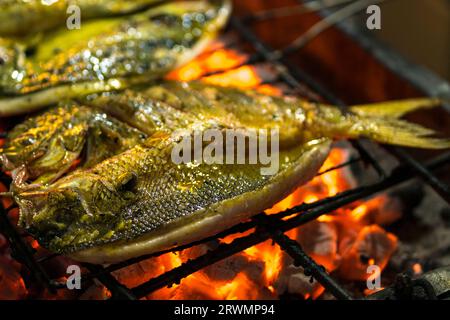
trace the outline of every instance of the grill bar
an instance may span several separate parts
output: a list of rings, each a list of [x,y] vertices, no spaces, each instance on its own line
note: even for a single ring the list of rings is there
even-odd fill
[[[270,238],[270,233],[266,232],[254,233],[246,237],[236,239],[230,245],[220,244],[218,248],[203,255],[195,259],[189,261],[176,268],[175,268],[132,289],[133,294],[140,298],[141,298],[158,289],[165,287],[170,287],[175,284],[179,284],[181,280],[189,275],[215,263],[260,243]]]
[[[236,239],[231,244],[221,244],[218,248],[203,255],[148,281],[132,290],[137,297],[141,298],[158,289],[178,283],[185,277],[206,267],[271,238],[274,232],[285,232],[304,224],[345,205],[369,196],[412,178],[413,176],[407,166],[402,166],[393,172],[392,175],[383,181],[368,187],[364,187],[339,194],[334,197],[322,200],[320,204],[309,210],[302,212],[298,215],[286,221],[279,220],[284,213],[267,217],[261,215],[255,218],[259,227],[257,231],[247,236]],[[430,162],[428,168],[433,169],[450,162],[450,152],[442,156],[437,158]],[[327,282],[323,283],[317,279],[329,292],[336,292],[344,290],[334,282]],[[268,225],[271,231],[268,231],[265,225]],[[270,222],[266,221],[270,218]]]
[[[449,186],[437,178],[432,172],[422,165],[416,160],[409,155],[404,150],[397,148],[385,147],[400,160],[407,164],[420,176],[446,201],[450,204],[450,190]]]
[[[347,291],[342,288],[326,271],[324,267],[319,265],[304,252],[299,243],[291,239],[282,232],[278,231],[273,236],[274,241],[286,252],[294,259],[294,264],[297,266],[302,266],[304,269],[304,274],[307,276],[311,275],[313,277],[319,282],[327,287],[330,293],[340,300],[351,300],[353,299]]]
[[[37,263],[34,257],[34,249],[26,243],[19,233],[14,227],[9,219],[8,214],[9,208],[4,209],[3,205],[0,205],[0,231],[9,239],[11,246],[12,252],[12,256],[17,260],[25,265],[31,272],[32,276],[40,283],[46,287],[54,293],[54,288],[52,288],[51,281],[50,277],[46,273],[41,264]]]
[[[230,23],[233,28],[237,29],[244,39],[251,43],[266,61],[274,63],[281,79],[293,88],[299,87],[303,83],[304,83],[322,98],[336,105],[345,111],[345,104],[331,92],[318,83],[310,76],[288,61],[285,55],[273,57],[275,56],[271,53],[275,51],[256,37],[257,36],[237,18],[231,16]],[[379,164],[367,150],[357,141],[352,141],[352,145],[358,150],[363,160],[371,165],[381,177],[385,176],[385,173]]]
[[[370,152],[356,140],[351,146],[358,152],[359,156],[341,165],[326,171],[337,169],[358,161],[364,162],[377,172],[379,180],[373,184],[356,188],[310,204],[304,204],[275,215],[268,216],[261,214],[255,217],[251,221],[242,223],[213,237],[171,250],[137,258],[106,267],[83,264],[90,271],[83,275],[83,283],[96,278],[110,290],[113,299],[125,299],[132,300],[141,298],[158,289],[178,283],[184,278],[195,272],[262,242],[272,239],[320,283],[337,298],[347,300],[352,298],[328,273],[305,253],[297,242],[287,237],[284,233],[354,201],[367,197],[417,176],[421,177],[446,200],[450,200],[448,186],[440,180],[432,171],[450,163],[450,153],[443,154],[426,163],[422,164],[400,149],[389,147],[388,151],[401,160],[402,164],[387,176],[385,172]],[[275,17],[266,12],[265,17],[254,19],[250,16],[243,18],[231,17],[230,28],[252,45],[256,52],[246,63],[266,62],[271,63],[279,74],[279,79],[290,87],[304,92],[305,85],[313,92],[307,96],[314,101],[324,99],[346,110],[345,104],[329,90],[318,83],[309,75],[288,61],[286,54],[273,54],[277,52],[261,41],[245,23]],[[118,282],[111,272],[115,271],[148,258],[158,256],[164,253],[184,249],[210,240],[219,239],[227,235],[250,230],[256,228],[252,234],[235,239],[231,244],[221,244],[215,249],[201,256],[131,289]],[[61,288],[46,273],[41,264],[58,256],[50,255],[37,260],[31,247],[9,221],[6,209],[0,208],[0,229],[8,238],[18,260],[24,263],[35,277],[37,281],[54,290]],[[2,173],[1,180],[8,181],[8,177]],[[0,134],[0,138],[4,138],[5,134]],[[288,50],[290,54],[296,50]]]
[[[116,280],[110,273],[106,273],[98,274],[103,268],[101,266],[85,264],[91,273],[97,273],[97,279],[101,282],[110,290],[111,294],[111,300],[136,300],[136,296],[127,288]]]

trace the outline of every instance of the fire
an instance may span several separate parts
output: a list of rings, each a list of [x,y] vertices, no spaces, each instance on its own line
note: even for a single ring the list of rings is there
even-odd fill
[[[368,278],[367,267],[376,264],[382,271],[397,246],[397,238],[380,227],[398,218],[400,211],[387,196],[379,196],[367,201],[361,201],[337,210],[305,225],[287,232],[288,236],[298,241],[302,247],[315,261],[344,279],[364,281]],[[271,241],[267,241],[190,275],[171,287],[158,290],[149,295],[147,299],[273,299],[286,292],[302,296],[306,299],[319,297],[325,289],[316,282],[311,282],[309,277],[304,275],[302,269],[293,265],[292,259]],[[274,86],[266,84],[254,66],[242,65],[248,59],[245,55],[217,44],[191,62],[168,75],[167,79],[187,81],[199,79],[212,84],[245,88],[252,88],[271,95],[281,95],[281,90]],[[345,162],[349,156],[344,149],[333,149],[318,175],[312,181],[296,190],[290,195],[266,211],[267,214],[274,214],[303,203],[312,203],[321,199],[333,196],[352,187],[348,172],[343,169],[326,171]],[[131,288],[173,269],[187,261],[203,254],[215,244],[204,244],[176,253],[168,253],[161,256],[140,262],[115,272],[114,276],[122,283]],[[229,236],[219,241],[226,244],[255,230],[250,230],[245,233]],[[16,287],[21,288],[8,288],[24,294],[25,288],[20,277]],[[102,287],[100,293],[91,295],[108,297],[108,293]],[[416,265],[412,268],[416,274],[421,273],[421,265]],[[2,247],[0,234],[0,261]],[[33,247],[38,248],[37,243],[32,242]],[[2,270],[0,270],[0,283],[2,278]]]
[[[248,56],[231,49],[224,49],[222,44],[215,43],[204,53],[185,65],[173,71],[166,76],[167,80],[187,81],[191,81],[200,79],[205,82],[215,85],[224,86],[232,86],[242,88],[251,88],[265,94],[274,95],[281,95],[281,90],[271,85],[264,84],[255,67],[247,65],[242,65],[248,58]]]
[[[261,80],[258,76],[254,67],[250,66],[243,66],[226,72],[221,74],[213,75],[203,78],[203,82],[204,81],[211,84],[223,86],[228,87],[234,86],[242,88],[254,88],[261,84]]]
[[[378,264],[382,270],[396,246],[397,239],[376,224],[377,215],[390,199],[383,195],[364,202],[360,202],[337,210],[331,214],[322,216],[314,222],[288,232],[288,236],[300,242],[305,251],[329,271],[335,271],[344,277],[354,280],[367,280],[366,268],[370,265]],[[294,293],[301,294],[305,298],[317,298],[324,290],[319,284],[303,285],[300,272],[291,266],[292,262],[281,249],[270,240],[247,249],[239,254],[193,274],[184,279],[179,285],[159,290],[147,297],[153,299],[190,299],[197,298],[220,299],[242,299],[275,298],[280,294],[295,287],[302,287],[302,291]],[[247,60],[246,56],[232,50],[222,49],[203,54],[193,61],[170,74],[168,79],[188,81],[198,79],[216,85],[255,89],[267,94],[280,95],[281,91],[274,86],[265,84],[255,67],[241,64]],[[328,170],[348,160],[348,153],[342,149],[334,149],[324,164],[319,175],[308,184],[297,189],[293,193],[270,209],[266,210],[266,214],[273,214],[303,203],[311,203],[324,198],[332,196],[352,187],[352,181],[348,180],[348,174],[342,170]],[[181,264],[184,259],[194,258],[199,253],[193,248],[184,251],[178,256],[171,253],[160,257],[150,263],[159,267],[154,276]],[[220,240],[224,243],[230,243],[237,238],[254,231],[250,230],[246,234],[232,235]],[[383,244],[381,249],[374,244],[374,239]],[[310,283],[307,277],[304,283]],[[365,261],[361,256],[368,257]]]
[[[414,273],[414,275],[418,276],[422,274],[423,272],[423,270],[421,264],[417,263],[415,263],[412,267],[412,269]]]
[[[192,61],[176,70],[173,71],[165,77],[170,80],[187,81],[195,80],[207,74],[215,72],[222,71],[234,68],[240,65],[246,61],[246,56],[232,50],[226,49],[220,49],[212,52],[207,52],[201,55]]]

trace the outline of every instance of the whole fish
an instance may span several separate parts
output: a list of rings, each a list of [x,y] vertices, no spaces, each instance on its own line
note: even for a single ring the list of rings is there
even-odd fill
[[[86,150],[86,160],[82,167],[89,167],[113,155],[120,153],[141,142],[157,131],[171,132],[176,129],[190,127],[203,121],[194,113],[185,113],[157,99],[153,99],[147,94],[133,90],[126,90],[120,93],[105,93],[92,99],[88,98],[78,102],[71,101],[62,103],[58,106],[42,112],[38,115],[31,117],[11,130],[8,134],[8,138],[0,153],[0,158],[4,170],[11,171],[16,187],[21,186],[26,188],[25,181],[32,180],[32,185],[39,184],[47,184],[62,175],[72,167],[73,163],[80,155],[82,150]]]
[[[30,33],[34,33],[48,30],[57,27],[64,27],[69,16],[68,9],[70,5],[75,5],[79,8],[82,19],[88,19],[129,13],[144,8],[149,5],[156,3],[161,0],[0,0],[0,36],[22,36]]]
[[[315,175],[327,156],[333,139],[368,137],[380,142],[415,147],[440,149],[450,147],[450,140],[431,138],[432,130],[398,119],[403,114],[421,107],[434,107],[438,101],[425,99],[399,101],[363,106],[354,106],[346,113],[336,107],[318,104],[291,97],[282,98],[268,96],[255,92],[196,83],[166,83],[138,91],[126,91],[126,96],[114,93],[106,93],[92,99],[82,99],[83,106],[104,112],[147,134],[148,138],[125,151],[87,167],[76,169],[50,184],[30,186],[24,189],[13,184],[11,192],[20,209],[20,224],[36,237],[43,246],[81,261],[96,263],[110,263],[188,243],[220,232],[272,206]],[[262,164],[229,164],[197,162],[177,163],[173,161],[173,151],[186,136],[196,131],[205,132],[207,128],[223,132],[227,129],[239,129],[245,132],[251,129],[278,129],[280,133],[277,154],[279,169],[274,175],[261,175]]]
[[[0,158],[4,169],[12,172],[14,183],[18,185],[24,185],[22,181],[33,180],[32,184],[45,184],[53,181],[62,175],[73,166],[75,161],[81,156],[82,150],[86,151],[83,167],[88,167],[112,156],[128,149],[145,140],[146,134],[97,110],[72,103],[65,103],[57,107],[52,108],[36,116],[30,118],[18,125],[8,133],[8,138],[1,151]]]
[[[173,69],[189,61],[204,48],[226,22],[230,11],[229,0],[217,3],[210,3],[206,1],[189,1],[170,3],[150,8],[144,12],[126,16],[84,22],[80,30],[68,30],[64,28],[46,35],[41,39],[30,39],[28,43],[0,37],[0,117],[24,113],[64,100],[98,92],[123,89],[131,85],[160,78]]]

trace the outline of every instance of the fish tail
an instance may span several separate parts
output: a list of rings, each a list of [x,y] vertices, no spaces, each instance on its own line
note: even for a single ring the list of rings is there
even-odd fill
[[[393,118],[380,118],[369,117],[365,118],[361,118],[358,122],[359,128],[354,131],[355,137],[364,136],[379,142],[388,144],[411,147],[430,149],[443,149],[450,148],[450,139],[444,139],[432,137],[436,133],[435,131],[417,124],[402,120]]]
[[[403,146],[430,149],[443,149],[450,148],[450,139],[432,137],[437,133],[433,130],[398,118],[412,111],[422,108],[431,108],[442,104],[436,99],[412,99],[364,105],[359,105],[350,107],[350,112],[346,114],[340,112],[336,115],[336,111],[331,112],[327,107],[320,112],[323,121],[325,115],[326,120],[324,124],[329,126],[326,130],[334,137],[353,138],[366,137],[382,143]]]
[[[386,102],[369,104],[363,105],[355,105],[349,108],[354,113],[363,116],[377,116],[384,117],[399,118],[408,113],[414,111],[418,109],[433,108],[442,105],[442,101],[438,99],[422,98],[416,99],[411,99],[391,101]]]

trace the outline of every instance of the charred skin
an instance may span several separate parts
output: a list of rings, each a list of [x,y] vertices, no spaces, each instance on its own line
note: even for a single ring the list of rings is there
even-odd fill
[[[397,118],[404,114],[420,107],[434,107],[438,101],[426,99],[400,101],[373,105],[352,107],[347,114],[332,106],[315,104],[300,99],[271,97],[254,92],[195,83],[173,83],[169,82],[136,91],[127,91],[123,93],[104,93],[92,98],[83,99],[78,103],[94,113],[105,114],[149,136],[144,142],[131,143],[127,151],[108,150],[115,155],[105,159],[94,160],[52,183],[15,191],[14,197],[21,210],[20,223],[34,235],[42,245],[53,251],[69,255],[79,260],[97,263],[112,263],[143,254],[155,252],[211,235],[243,220],[273,205],[297,187],[313,177],[325,159],[333,139],[367,137],[386,143],[428,148],[450,148],[449,140],[430,138],[433,131]],[[263,176],[260,172],[261,165],[241,165],[173,164],[170,152],[181,137],[174,133],[181,129],[188,131],[212,129],[280,129],[280,170],[274,176]]]
[[[45,35],[41,39],[36,37],[22,41],[0,38],[0,116],[7,116],[29,112],[60,101],[104,91],[121,90],[132,85],[160,78],[173,69],[189,61],[200,52],[226,23],[230,9],[227,0],[220,7],[204,1],[187,1],[165,4],[151,8],[144,12],[122,17],[97,20],[84,22],[80,30],[69,30],[65,28]]]

